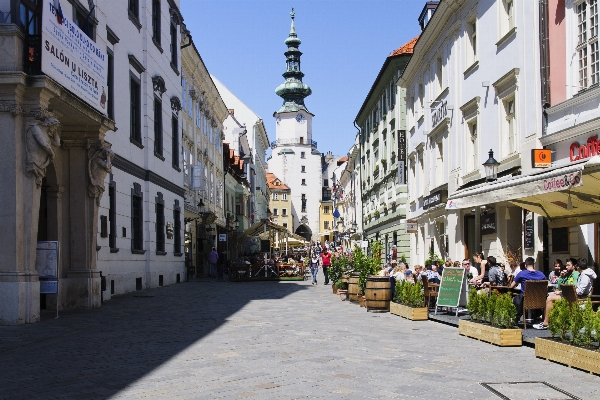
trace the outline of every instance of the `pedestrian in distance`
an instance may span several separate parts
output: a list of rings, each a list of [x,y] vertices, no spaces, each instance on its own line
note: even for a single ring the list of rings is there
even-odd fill
[[[323,270],[324,278],[325,280],[324,285],[329,285],[328,269],[331,265],[331,253],[326,248],[321,254],[321,265]]]
[[[210,268],[209,277],[216,277],[217,269],[217,262],[219,258],[219,256],[217,252],[216,251],[215,247],[213,247],[211,252],[209,253],[208,258]]]
[[[309,267],[311,272],[312,278],[312,285],[317,285],[317,277],[319,266],[319,259],[316,254],[316,253],[313,252],[309,261]]]
[[[227,255],[226,251],[223,251],[218,259],[217,264],[217,279],[219,280],[223,280],[224,278],[224,270],[226,266],[227,262]]]

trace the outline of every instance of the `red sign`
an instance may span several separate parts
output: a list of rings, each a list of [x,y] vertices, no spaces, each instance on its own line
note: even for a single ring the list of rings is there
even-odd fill
[[[570,147],[570,162],[576,161],[594,156],[600,154],[600,141],[598,141],[598,135],[595,135],[588,138],[586,144],[581,145],[577,142],[573,142]]]

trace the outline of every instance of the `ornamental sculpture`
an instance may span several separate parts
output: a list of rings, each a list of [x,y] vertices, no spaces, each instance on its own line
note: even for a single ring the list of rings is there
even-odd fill
[[[60,139],[59,135],[60,129],[60,122],[55,118],[51,117],[47,117],[40,121],[36,121],[29,125],[26,132],[26,175],[30,177],[34,177],[37,186],[41,188],[42,180],[46,174],[46,168],[54,158],[55,154],[51,146],[60,147]]]
[[[104,182],[106,175],[111,172],[112,160],[114,157],[114,152],[110,149],[111,145],[105,142],[100,142],[99,144],[92,146],[88,149],[88,172],[90,180],[88,187],[88,193],[90,197],[96,198],[98,206],[103,193],[105,191]]]

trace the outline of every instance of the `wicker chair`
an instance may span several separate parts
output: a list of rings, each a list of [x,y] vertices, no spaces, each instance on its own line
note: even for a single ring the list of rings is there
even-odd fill
[[[576,303],[578,300],[575,289],[575,285],[569,285],[563,284],[559,287],[562,293],[563,298],[564,298],[570,303],[568,304]]]
[[[524,329],[526,329],[526,322],[527,310],[541,309],[544,310],[546,304],[548,285],[548,280],[530,280],[525,282],[525,288],[523,298],[523,313]]]
[[[431,309],[431,302],[432,298],[434,299],[438,297],[439,289],[440,284],[430,283],[428,282],[428,278],[426,275],[422,275],[422,279],[424,295],[427,307]]]

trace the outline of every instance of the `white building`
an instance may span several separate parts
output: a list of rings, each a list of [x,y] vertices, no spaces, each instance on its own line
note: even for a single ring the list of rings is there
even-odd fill
[[[484,164],[491,148],[495,159],[499,161],[497,185],[504,179],[531,171],[530,150],[540,146],[542,119],[540,94],[539,31],[537,2],[505,0],[459,0],[440,2],[432,17],[429,8],[436,6],[428,2],[419,22],[424,29],[415,46],[413,55],[397,85],[405,92],[407,112],[409,204],[408,219],[416,220],[419,228],[411,236],[411,263],[423,263],[431,252],[457,261],[480,251],[503,260],[509,250],[518,253],[523,249],[523,256],[537,256],[542,244],[538,229],[526,246],[523,237],[523,212],[520,207],[508,202],[503,189],[486,182]],[[473,190],[481,194],[477,202],[471,195]]]
[[[322,187],[321,156],[317,149],[317,142],[313,140],[312,127],[313,114],[309,112],[304,103],[304,99],[312,93],[311,89],[302,82],[303,73],[300,68],[300,59],[301,53],[298,49],[301,42],[296,35],[294,24],[295,15],[292,10],[292,22],[290,34],[285,43],[288,47],[286,53],[286,71],[284,72],[285,82],[276,89],[276,93],[283,98],[283,104],[280,109],[273,114],[276,121],[276,140],[271,143],[272,157],[268,162],[270,171],[278,177],[291,189],[294,232],[308,240],[319,241],[319,211]]]
[[[243,158],[247,164],[246,177],[250,186],[249,198],[243,201],[245,212],[249,221],[250,225],[254,222],[267,217],[268,199],[266,177],[266,150],[269,145],[268,134],[262,119],[215,77],[213,76],[213,80],[231,115],[224,122],[224,140],[230,144],[230,148],[234,150],[235,154]],[[240,131],[240,126],[245,128]]]

